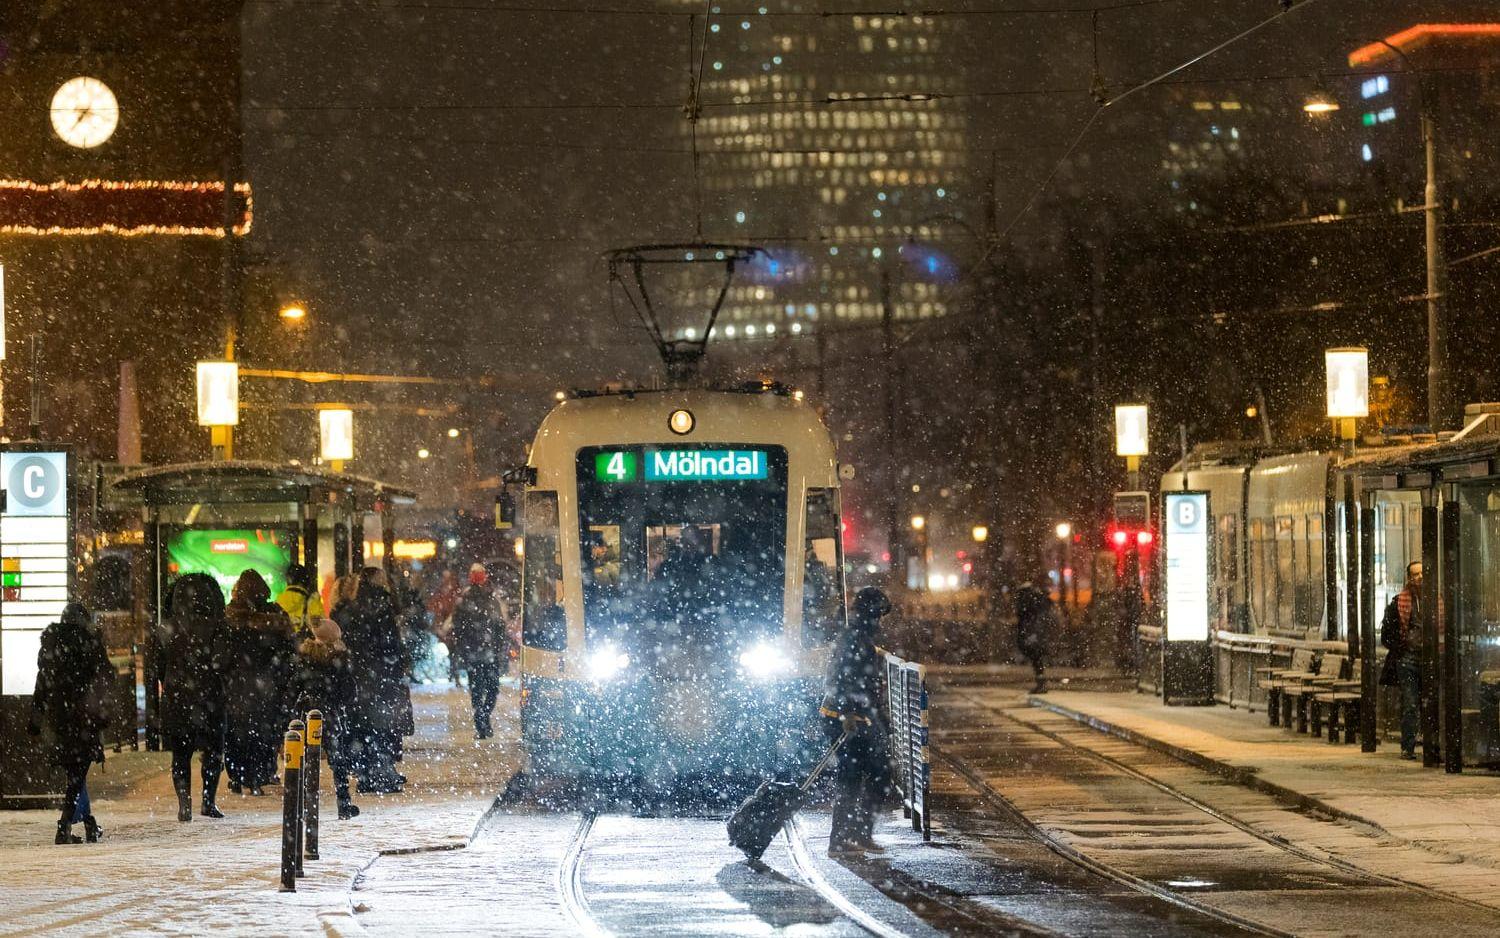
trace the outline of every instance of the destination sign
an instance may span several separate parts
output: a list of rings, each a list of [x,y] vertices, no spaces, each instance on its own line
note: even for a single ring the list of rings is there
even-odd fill
[[[595,478],[603,482],[633,482],[643,478],[648,482],[683,482],[761,480],[769,478],[768,454],[762,450],[674,449],[648,449],[641,453],[631,450],[603,451],[594,456]]]

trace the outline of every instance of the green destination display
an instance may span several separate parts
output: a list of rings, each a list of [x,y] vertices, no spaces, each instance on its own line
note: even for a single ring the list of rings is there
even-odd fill
[[[689,482],[731,480],[763,480],[769,477],[767,453],[761,450],[678,449],[648,449],[640,454],[632,450],[603,451],[595,455],[595,478],[604,482],[633,482],[641,478],[640,461],[644,460],[644,480],[648,482]]]

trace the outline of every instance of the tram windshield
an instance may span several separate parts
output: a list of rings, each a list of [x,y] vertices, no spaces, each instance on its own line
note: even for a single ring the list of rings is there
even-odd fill
[[[741,642],[747,637],[780,633],[783,622],[787,496],[786,452],[781,448],[664,447],[586,448],[578,456],[579,519],[586,641],[612,639],[648,655],[681,646],[708,647]]]

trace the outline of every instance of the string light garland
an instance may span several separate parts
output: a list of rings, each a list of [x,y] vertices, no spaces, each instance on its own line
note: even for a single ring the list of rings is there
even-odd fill
[[[249,233],[253,222],[253,190],[248,182],[235,183],[232,190],[241,204],[235,207],[233,223],[225,230],[224,181],[122,180],[89,179],[76,182],[38,183],[30,180],[0,179],[0,233],[47,236],[196,236],[224,238],[228,232],[240,237]]]

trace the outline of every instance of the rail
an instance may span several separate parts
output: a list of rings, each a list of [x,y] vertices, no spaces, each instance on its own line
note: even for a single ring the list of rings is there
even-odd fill
[[[884,652],[885,695],[890,724],[890,755],[896,787],[902,798],[903,814],[911,820],[912,830],[920,832],[925,840],[931,840],[931,819],[928,804],[931,770],[929,754],[929,699],[925,677],[926,666]]]

